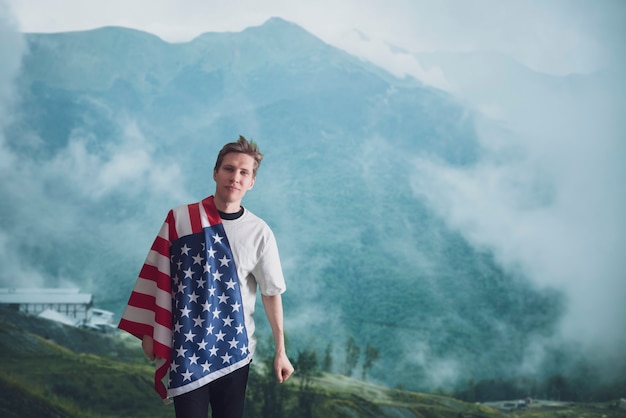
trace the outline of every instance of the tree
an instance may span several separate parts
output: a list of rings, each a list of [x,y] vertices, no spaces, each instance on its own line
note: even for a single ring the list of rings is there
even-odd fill
[[[302,391],[308,389],[310,386],[311,380],[312,378],[318,370],[318,366],[317,353],[313,350],[305,350],[303,351],[299,351],[295,366],[295,367],[298,372],[298,376],[300,379],[300,390]]]
[[[362,367],[362,380],[366,379],[367,372],[371,369],[375,361],[379,358],[380,354],[377,348],[367,343],[365,354],[365,358]]]
[[[311,390],[311,385],[312,377],[319,372],[318,366],[317,353],[313,350],[298,351],[298,356],[296,362],[296,367],[300,381],[300,386],[298,400],[299,411],[304,418],[311,418],[313,407],[315,400],[315,392]]]
[[[270,335],[266,341],[259,337],[259,348],[257,352],[258,363],[255,359],[256,366],[250,368],[250,375],[247,393],[247,399],[251,402],[246,402],[245,406],[246,412],[245,416],[251,416],[265,418],[282,418],[286,416],[285,405],[288,395],[286,386],[277,383],[273,365],[274,357],[267,354],[271,352],[269,348],[273,343],[273,339]]]
[[[333,363],[332,352],[333,347],[331,342],[326,347],[324,354],[324,357],[322,361],[322,370],[328,373],[332,372]]]
[[[548,395],[551,399],[559,400],[573,400],[571,394],[567,380],[564,376],[558,374],[552,376],[547,380],[546,384],[546,388]]]
[[[344,374],[349,377],[352,376],[354,370],[358,362],[360,354],[360,349],[356,343],[356,342],[352,336],[346,341],[346,357]]]

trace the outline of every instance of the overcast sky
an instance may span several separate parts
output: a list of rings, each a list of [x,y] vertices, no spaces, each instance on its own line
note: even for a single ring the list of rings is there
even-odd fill
[[[320,0],[316,1],[272,0],[68,0],[7,0],[22,32],[53,32],[88,29],[109,25],[117,25],[145,30],[173,42],[187,41],[204,32],[217,31],[239,31],[249,26],[261,24],[270,17],[277,16],[298,24],[329,43],[351,51],[364,50],[357,44],[365,39],[378,43],[387,43],[415,52],[484,50],[506,52],[533,69],[554,74],[592,71],[616,60],[624,60],[626,0],[587,1],[583,0],[530,0],[518,1],[480,0]]]

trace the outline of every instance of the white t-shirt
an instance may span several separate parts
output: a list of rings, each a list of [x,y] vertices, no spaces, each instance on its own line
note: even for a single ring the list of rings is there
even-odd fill
[[[253,317],[255,310],[257,284],[262,295],[271,296],[282,294],[286,290],[286,286],[281,266],[277,244],[273,232],[265,222],[245,208],[243,215],[233,220],[221,219],[236,263],[245,318],[245,324],[249,341],[249,351],[253,356],[256,346],[256,340],[254,336],[255,325]]]

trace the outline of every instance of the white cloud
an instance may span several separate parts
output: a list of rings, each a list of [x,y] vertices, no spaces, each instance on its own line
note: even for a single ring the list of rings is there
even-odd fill
[[[413,77],[431,86],[445,90],[452,89],[441,70],[438,66],[424,67],[415,56],[409,52],[396,50],[391,46],[381,41],[372,40],[364,36],[359,31],[352,31],[337,41],[336,46],[349,51],[353,54],[378,66],[385,69],[398,78]]]
[[[46,279],[44,275],[25,260],[21,256],[13,238],[2,230],[0,230],[0,262],[3,266],[2,274],[0,277],[0,287],[41,287],[45,285]]]
[[[71,185],[71,189],[90,200],[97,200],[108,197],[113,194],[122,194],[132,196],[147,192],[150,196],[166,195],[182,201],[189,198],[187,192],[180,186],[183,182],[181,169],[177,163],[160,158],[155,158],[155,150],[133,121],[119,121],[124,128],[122,136],[106,144],[103,149],[92,150],[93,146],[98,140],[92,133],[80,129],[72,132],[66,147],[58,152],[50,162],[40,164],[38,171],[42,173],[41,178],[54,179],[62,184]]]
[[[501,263],[511,269],[520,269],[531,279],[540,285],[558,288],[567,296],[568,310],[560,331],[569,339],[614,347],[626,342],[626,307],[620,299],[626,290],[626,263],[620,253],[626,246],[625,224],[626,196],[620,179],[626,178],[626,145],[622,139],[626,127],[620,115],[624,108],[625,85],[621,79],[607,76],[573,80],[557,89],[550,89],[551,84],[534,85],[536,95],[528,97],[523,94],[524,84],[509,86],[513,92],[502,100],[507,130],[488,133],[482,131],[486,154],[479,163],[469,167],[456,167],[423,158],[416,158],[413,180],[414,192],[424,197],[453,228],[459,230],[474,244],[492,250]],[[467,91],[465,98],[479,106],[483,97]],[[494,90],[504,87],[495,82]]]
[[[17,74],[20,68],[23,51],[25,50],[25,44],[22,36],[18,31],[17,23],[13,20],[11,10],[6,3],[0,0],[0,56],[2,60],[2,64],[0,64],[0,171],[6,169],[16,161],[13,155],[5,146],[4,128],[11,118],[11,114],[10,110],[14,103],[15,98],[14,83],[14,78]]]

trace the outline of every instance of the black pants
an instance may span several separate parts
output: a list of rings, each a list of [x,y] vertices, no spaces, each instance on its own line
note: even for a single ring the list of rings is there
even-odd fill
[[[212,418],[242,418],[244,409],[245,395],[249,371],[249,365],[246,366],[190,392],[174,397],[174,402],[176,418],[208,418],[209,405],[211,406]]]

